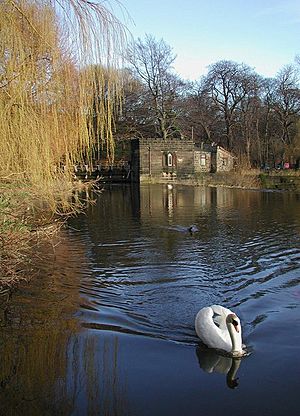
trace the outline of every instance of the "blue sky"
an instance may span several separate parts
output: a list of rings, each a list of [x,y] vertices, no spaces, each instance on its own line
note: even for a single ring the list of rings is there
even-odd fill
[[[157,39],[163,38],[172,48],[177,57],[174,66],[177,73],[186,79],[196,80],[207,72],[207,66],[222,59],[232,60],[240,63],[243,62],[253,68],[261,75],[268,77],[274,76],[286,64],[293,63],[295,55],[300,53],[300,0],[186,0],[182,1],[174,0],[120,0],[131,19],[121,16],[120,8],[115,5],[114,10],[125,23],[135,38],[143,38],[146,33],[151,34]]]

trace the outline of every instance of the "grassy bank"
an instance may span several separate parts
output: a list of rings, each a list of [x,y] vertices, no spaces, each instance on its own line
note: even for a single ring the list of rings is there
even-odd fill
[[[260,189],[260,182],[259,177],[257,171],[245,170],[239,170],[232,172],[217,173],[211,174],[203,174],[196,178],[197,183],[207,186],[222,186],[239,188],[248,189]]]
[[[189,178],[173,179],[171,183],[177,183],[190,185],[211,186],[217,186],[230,187],[244,189],[261,189],[280,190],[296,192],[300,192],[300,172],[291,170],[287,171],[282,170],[265,172],[254,169],[248,170],[237,170],[232,172],[218,173],[203,173],[188,177]],[[152,177],[150,178],[145,176],[142,180],[143,183],[165,183],[170,181],[159,177]]]
[[[260,173],[259,177],[262,188],[266,189],[281,190],[293,191],[300,192],[300,172],[298,171],[288,170],[284,171],[278,170],[272,170],[274,171],[264,172]]]
[[[211,174],[203,179],[203,184],[211,186],[224,186],[248,189],[261,189],[276,190],[300,192],[300,172],[291,170],[276,170],[265,172],[253,169],[251,170],[239,170],[232,172]]]

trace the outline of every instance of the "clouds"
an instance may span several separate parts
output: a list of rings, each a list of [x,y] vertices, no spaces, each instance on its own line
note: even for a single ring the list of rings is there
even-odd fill
[[[260,10],[259,8],[256,14],[260,17],[263,17],[271,19],[276,18],[281,18],[281,23],[286,25],[291,24],[295,24],[300,23],[300,4],[299,0],[287,0],[283,1],[273,1],[271,5],[266,7],[262,2]]]

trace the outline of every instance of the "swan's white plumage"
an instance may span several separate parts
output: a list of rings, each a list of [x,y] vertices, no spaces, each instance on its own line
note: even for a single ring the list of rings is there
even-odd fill
[[[195,329],[198,336],[208,347],[221,350],[228,352],[232,352],[232,341],[227,326],[226,319],[229,314],[234,314],[231,310],[219,305],[213,305],[211,306],[202,308],[196,315],[195,324]],[[240,332],[235,334],[236,344],[236,349],[242,353],[242,344],[241,329],[239,325]],[[238,316],[236,318],[239,324],[239,321]]]

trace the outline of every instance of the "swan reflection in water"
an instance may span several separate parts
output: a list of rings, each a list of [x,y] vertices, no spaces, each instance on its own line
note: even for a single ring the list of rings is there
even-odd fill
[[[229,388],[233,389],[238,386],[238,379],[236,376],[239,368],[241,364],[242,358],[240,357],[235,357],[225,356],[218,354],[215,350],[205,347],[207,346],[198,345],[196,349],[196,353],[198,358],[199,364],[201,369],[208,373],[216,372],[217,373],[226,375],[226,383]]]

